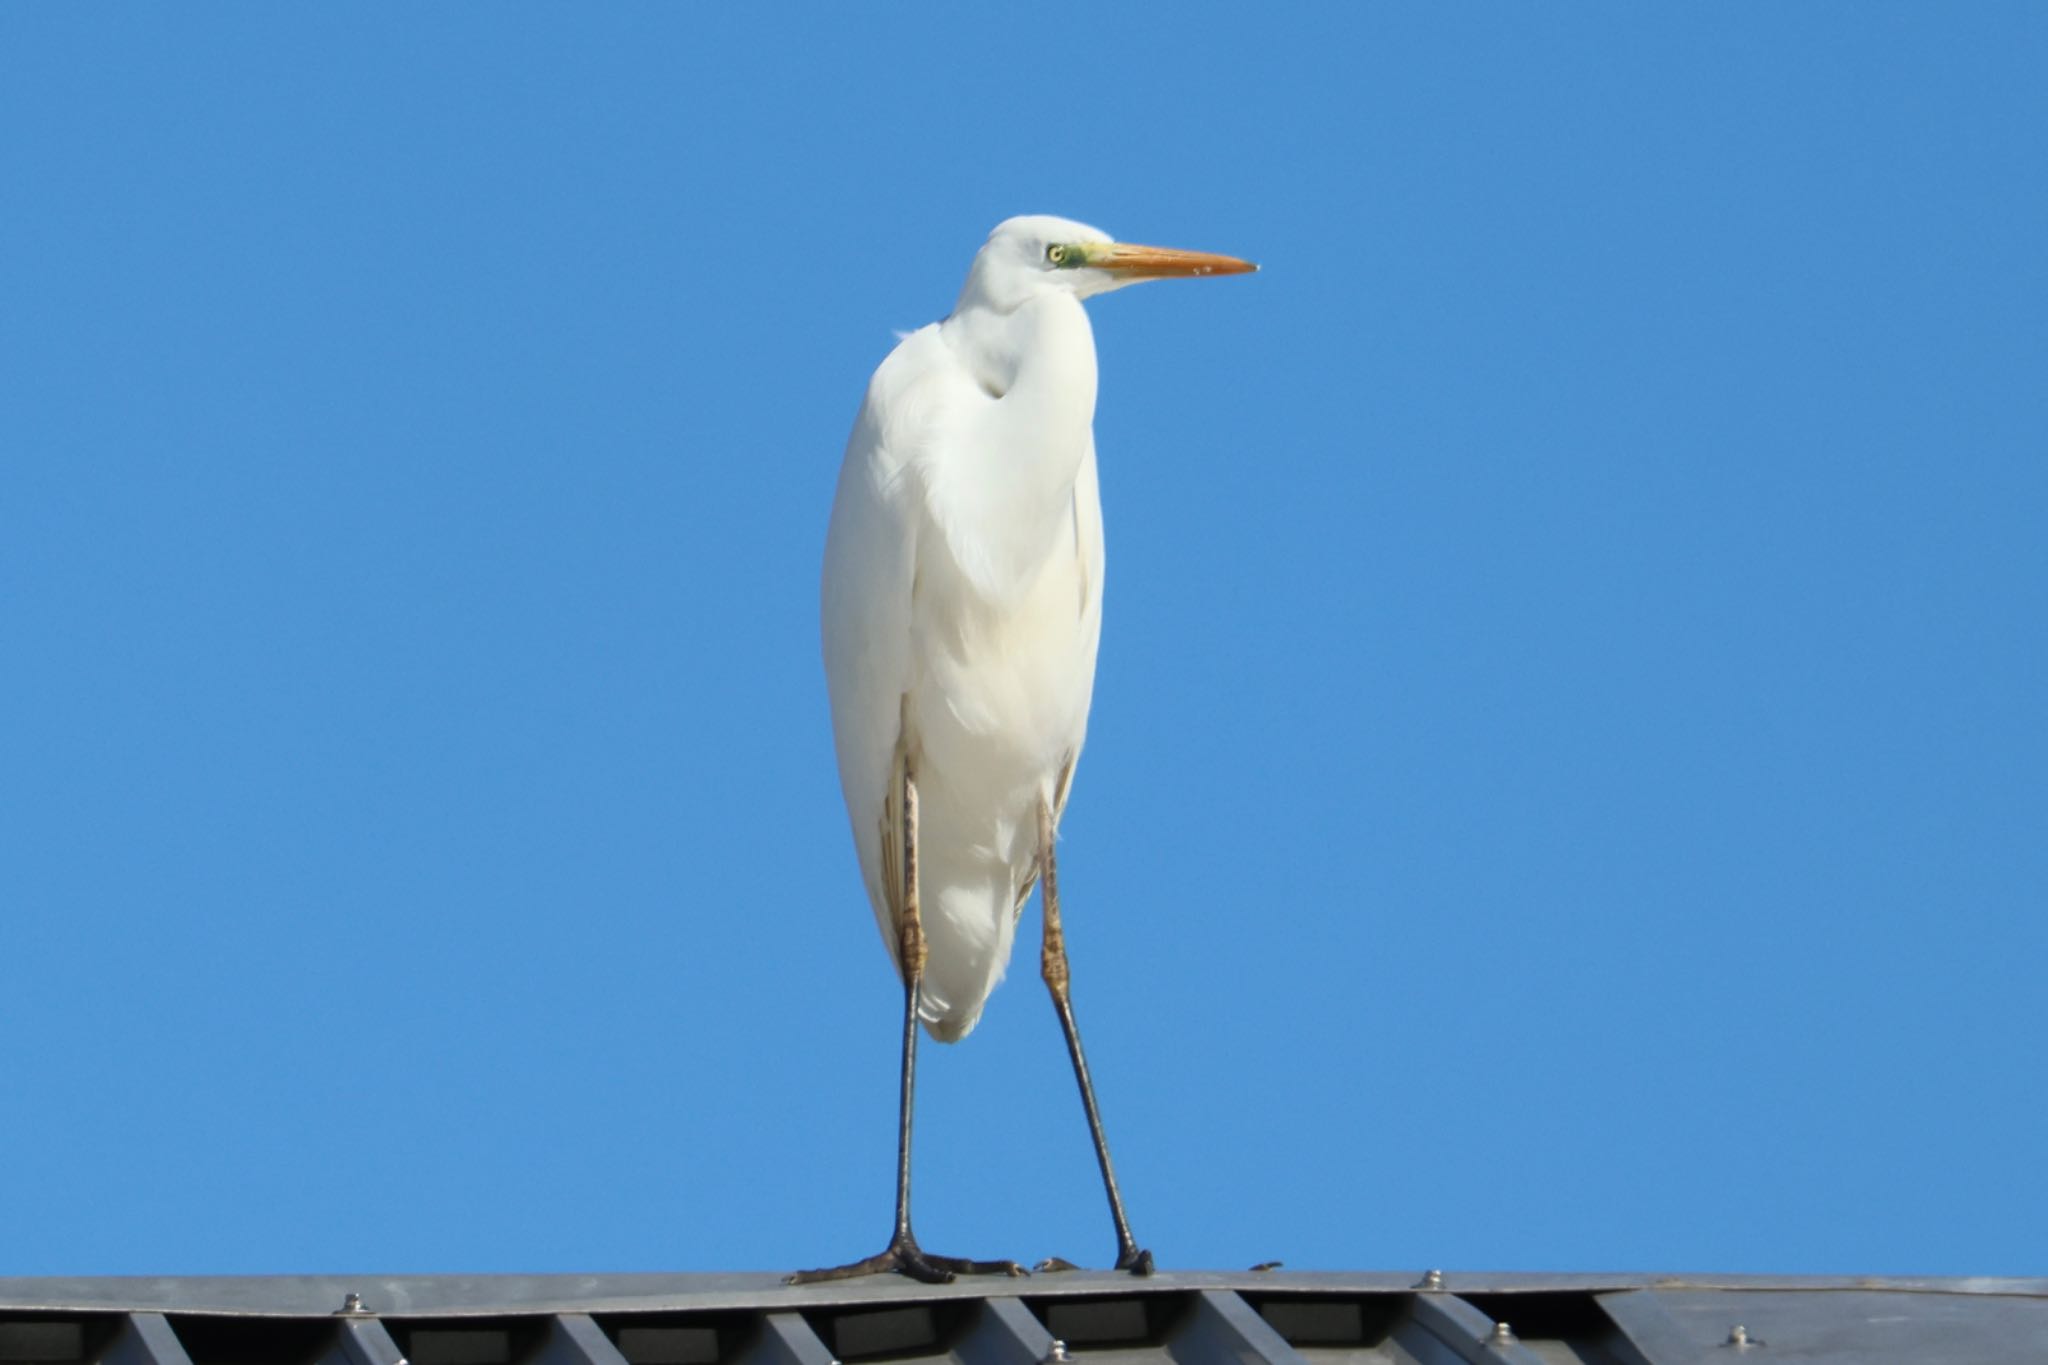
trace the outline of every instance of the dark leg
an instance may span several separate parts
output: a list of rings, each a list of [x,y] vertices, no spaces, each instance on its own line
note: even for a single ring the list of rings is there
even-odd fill
[[[896,1214],[892,1238],[884,1252],[843,1266],[798,1272],[787,1277],[789,1284],[815,1283],[894,1271],[926,1283],[946,1283],[959,1274],[1024,1274],[1022,1267],[1011,1261],[981,1261],[923,1254],[912,1232],[910,1210],[912,1120],[922,977],[927,956],[921,921],[916,847],[917,795],[914,779],[906,763],[902,782],[904,910],[899,926],[899,955],[905,981],[905,1009],[902,1040]]]
[[[1069,970],[1060,916],[1053,819],[1049,804],[1041,797],[1039,811],[1040,876],[1044,923],[1041,972],[1050,993],[1062,1026],[1110,1206],[1119,1248],[1115,1268],[1143,1276],[1153,1274],[1154,1265],[1151,1253],[1138,1247],[1129,1229],[1071,1003]],[[1041,1265],[1040,1269],[1072,1269],[1071,1263],[1056,1259]]]

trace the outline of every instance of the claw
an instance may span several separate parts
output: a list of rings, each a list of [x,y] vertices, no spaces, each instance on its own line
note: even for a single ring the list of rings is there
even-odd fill
[[[1005,1259],[995,1260],[977,1260],[940,1256],[927,1256],[926,1260],[932,1264],[946,1269],[950,1274],[979,1275],[1003,1275],[1013,1277],[1026,1277],[1031,1273],[1017,1262]]]
[[[1005,1260],[976,1260],[925,1254],[912,1239],[899,1238],[881,1253],[842,1266],[796,1272],[785,1277],[784,1283],[790,1285],[815,1284],[882,1273],[894,1272],[926,1284],[949,1284],[958,1274],[1023,1276],[1028,1273],[1017,1262]]]
[[[1119,1256],[1113,1268],[1119,1271],[1126,1271],[1141,1277],[1153,1275],[1155,1268],[1152,1253],[1132,1246],[1125,1249]],[[1077,1271],[1082,1268],[1062,1257],[1048,1257],[1032,1267],[1035,1273],[1047,1273]]]

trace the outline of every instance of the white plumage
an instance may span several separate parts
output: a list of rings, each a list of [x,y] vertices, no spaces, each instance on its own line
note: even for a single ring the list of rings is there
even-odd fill
[[[1073,272],[1045,266],[1048,245],[1111,240],[1092,227],[1035,216],[1001,224],[977,258],[953,315],[907,336],[875,372],[849,442],[828,534],[823,581],[824,649],[842,783],[868,895],[892,957],[901,909],[897,761],[909,757],[920,785],[919,869],[929,958],[920,1015],[932,1037],[953,1042],[972,1029],[1009,959],[1018,910],[1037,873],[1037,803],[1042,793],[1058,807],[1085,736],[1100,632],[1104,549],[1092,434],[1096,384],[1092,334]]]
[[[1047,931],[1040,965],[1068,1046],[1118,1239],[1117,1268],[1149,1275],[1154,1259],[1130,1234],[1072,1007],[1051,840],[1086,734],[1101,624],[1104,548],[1092,431],[1096,391],[1096,353],[1082,298],[1147,278],[1236,273],[1256,268],[1232,257],[1120,244],[1085,224],[1045,216],[1012,218],[997,227],[976,256],[952,315],[905,337],[874,373],[846,451],[827,539],[822,590],[823,642],[841,779],[865,884],[884,942],[905,978],[895,1231],[880,1255],[790,1277],[809,1284],[892,1270],[937,1283],[960,1273],[1022,1273],[1016,1263],[930,1256],[917,1245],[909,1213],[917,1024],[941,1041],[956,1041],[973,1029],[1010,956],[1019,912],[1033,884],[1044,876]]]
[[[1018,911],[1038,872],[1037,804],[1048,801],[1057,819],[1086,734],[1101,623],[1104,547],[1092,431],[1097,382],[1094,341],[1082,298],[1150,278],[1232,273],[1254,268],[1232,257],[1118,244],[1100,230],[1062,218],[1027,215],[999,224],[975,258],[952,315],[906,336],[873,375],[845,455],[826,546],[822,599],[824,650],[842,784],[867,890],[885,943],[896,956],[902,907],[900,765],[911,764],[920,794],[919,871],[928,960],[919,1015],[934,1038],[952,1042],[971,1030],[1009,958]]]

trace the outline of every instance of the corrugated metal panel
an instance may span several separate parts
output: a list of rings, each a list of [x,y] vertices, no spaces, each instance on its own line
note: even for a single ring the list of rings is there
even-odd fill
[[[1079,1273],[925,1286],[892,1277],[790,1289],[771,1276],[333,1277],[0,1280],[0,1365],[869,1365],[1484,1365],[1763,1365],[1773,1359],[1833,1365],[1973,1365],[2048,1358],[2048,1282],[2036,1280],[1894,1280],[1731,1277],[1266,1274],[1220,1275]]]

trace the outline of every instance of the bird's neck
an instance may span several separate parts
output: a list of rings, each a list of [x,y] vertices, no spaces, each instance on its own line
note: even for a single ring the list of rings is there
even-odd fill
[[[941,329],[991,400],[966,417],[961,440],[949,443],[947,459],[926,473],[932,509],[962,565],[989,595],[1000,597],[1025,589],[1072,526],[1074,482],[1092,446],[1092,421],[1096,397],[1096,366],[1092,330],[1078,298],[1054,293],[1007,312],[972,306],[960,308]]]
[[[1080,300],[1065,292],[1041,296],[1011,310],[965,301],[941,326],[947,340],[992,397],[1006,400],[1022,384],[1026,403],[1040,419],[1057,418],[1086,425],[1092,420],[1096,391],[1096,361],[1091,326]]]

